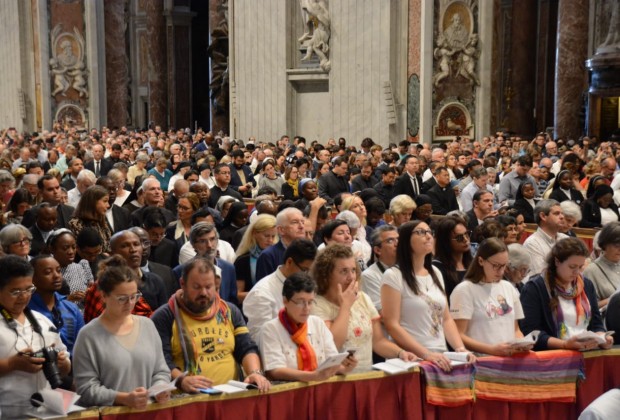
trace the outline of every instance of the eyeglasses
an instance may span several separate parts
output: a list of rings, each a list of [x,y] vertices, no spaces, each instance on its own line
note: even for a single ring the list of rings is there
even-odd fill
[[[142,241],[142,246],[146,248],[151,246],[152,245],[151,241],[147,240],[143,240],[145,241]]]
[[[186,211],[191,210],[192,210],[192,208],[180,205],[177,206],[178,210]]]
[[[12,245],[16,245],[18,244],[22,246],[25,245],[30,244],[31,240],[28,238],[23,238],[23,239],[13,242]]]
[[[453,240],[457,242],[462,243],[468,241],[471,235],[471,232],[469,231],[462,234],[455,235],[452,239]]]
[[[380,244],[386,243],[391,245],[393,244],[397,244],[399,239],[398,237],[391,237],[393,238],[388,238],[380,242]]]
[[[132,295],[127,295],[113,296],[117,301],[118,303],[122,305],[126,304],[131,301],[132,302],[139,300],[141,296],[142,298],[142,293],[139,292]]]
[[[22,294],[27,295],[31,295],[36,291],[36,287],[34,285],[22,290],[14,290],[9,292],[10,296],[14,298],[19,298]]]
[[[310,268],[308,267],[303,267],[293,259],[292,260],[296,267],[300,270],[300,271],[305,273],[309,272]]]
[[[428,235],[427,234],[432,236],[434,235],[434,231],[430,229],[426,230],[422,229],[418,230],[414,230],[413,229],[412,234],[423,237],[424,236]]]
[[[484,260],[489,263],[495,271],[500,271],[504,270],[507,266],[509,264],[501,264],[495,263],[487,259]]]
[[[297,308],[302,309],[306,307],[310,308],[316,304],[316,301],[313,299],[307,301],[303,300],[298,300],[296,301],[291,299],[290,302],[294,304]]]

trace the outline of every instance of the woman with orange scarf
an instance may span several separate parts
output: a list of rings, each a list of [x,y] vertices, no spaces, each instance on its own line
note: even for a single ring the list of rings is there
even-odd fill
[[[344,374],[350,372],[358,364],[354,356],[349,356],[338,366],[317,371],[317,367],[325,360],[331,356],[338,354],[331,332],[320,318],[310,315],[310,310],[315,302],[316,283],[305,273],[299,272],[286,279],[283,285],[283,295],[284,307],[276,318],[264,325],[261,331],[260,346],[264,368],[268,376],[274,380],[299,381],[323,381],[338,373]]]
[[[520,322],[520,327],[524,335],[534,330],[540,330],[540,336],[533,350],[564,349],[586,351],[600,348],[607,349],[613,345],[612,336],[605,337],[605,329],[598,307],[594,284],[588,279],[583,277],[582,273],[589,251],[581,239],[575,238],[567,238],[557,242],[547,257],[547,271],[526,282],[520,297],[525,317]],[[606,341],[601,345],[594,339],[579,339],[580,334],[591,331],[603,337]]]

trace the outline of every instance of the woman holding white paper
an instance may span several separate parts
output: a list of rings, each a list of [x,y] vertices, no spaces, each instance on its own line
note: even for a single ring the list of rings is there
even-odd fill
[[[434,239],[433,232],[425,222],[419,220],[405,223],[399,227],[399,241],[397,249],[397,265],[385,271],[381,293],[384,324],[389,334],[400,347],[413,353],[447,371],[451,370],[450,360],[442,354],[447,350],[446,341],[458,352],[467,352],[453,319],[450,314],[442,276],[439,270],[432,265],[432,255],[434,247]],[[474,362],[475,358],[473,354],[468,354],[468,361]]]
[[[529,350],[533,345],[512,346],[509,342],[523,337],[518,324],[518,320],[523,318],[523,313],[517,289],[509,282],[501,279],[509,262],[507,246],[499,238],[488,238],[481,243],[474,258],[465,275],[465,280],[457,285],[451,296],[450,311],[465,345],[469,349],[478,353],[499,356],[511,356],[516,352]]]
[[[102,294],[106,309],[101,315],[81,329],[74,347],[74,375],[78,393],[81,397],[80,404],[86,406],[101,406],[120,405],[141,409],[146,407],[149,397],[147,389],[155,385],[160,386],[170,382],[170,372],[163,355],[161,339],[153,323],[149,318],[131,315],[132,309],[141,295],[138,291],[137,277],[121,256],[113,256],[103,262],[98,277],[98,286]],[[168,390],[155,395],[155,399],[159,402],[167,401],[171,395]]]
[[[581,239],[575,238],[567,238],[559,241],[554,245],[546,260],[547,270],[526,283],[520,297],[525,317],[519,324],[524,334],[534,330],[540,330],[540,335],[534,350],[565,349],[584,351],[600,348],[608,349],[613,345],[612,336],[605,336],[605,328],[599,311],[595,289],[593,283],[581,274],[589,251]],[[594,339],[582,339],[578,336],[589,330],[604,338],[605,342],[601,345]]]
[[[385,359],[399,358],[405,361],[412,361],[417,358],[414,354],[405,350],[387,339],[381,327],[380,317],[374,305],[368,295],[359,290],[359,281],[361,277],[361,271],[351,248],[340,244],[333,244],[319,252],[312,267],[312,276],[317,283],[318,293],[316,304],[312,308],[312,314],[319,316],[327,325],[333,335],[336,346],[341,352],[356,348],[355,356],[360,361],[354,372],[370,371],[372,367],[372,355],[373,351]]]
[[[283,285],[283,296],[284,308],[279,312],[278,317],[265,324],[261,330],[260,348],[264,367],[267,375],[274,380],[301,381],[307,382],[314,381],[323,381],[338,373],[344,374],[349,372],[357,366],[357,359],[352,355],[343,360],[340,364],[319,370],[318,367],[327,359],[338,354],[331,332],[320,318],[309,314],[315,303],[316,284],[306,273],[300,272],[287,277]]]

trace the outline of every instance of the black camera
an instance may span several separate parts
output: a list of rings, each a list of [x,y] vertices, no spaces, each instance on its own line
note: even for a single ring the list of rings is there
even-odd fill
[[[52,347],[46,347],[33,354],[32,357],[40,358],[44,358],[43,369],[44,374],[50,385],[53,389],[59,388],[62,384],[61,374],[56,363],[58,358],[59,350]]]

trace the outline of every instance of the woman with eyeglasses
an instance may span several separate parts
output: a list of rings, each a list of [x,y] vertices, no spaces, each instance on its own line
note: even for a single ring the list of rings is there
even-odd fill
[[[546,260],[547,270],[529,280],[525,285],[521,294],[521,300],[525,317],[520,323],[523,333],[527,334],[534,330],[540,330],[540,335],[534,350],[565,349],[583,351],[601,348],[606,349],[611,347],[613,340],[612,336],[605,337],[605,344],[598,344],[595,339],[579,340],[578,335],[587,331],[591,331],[603,337],[605,336],[605,329],[599,310],[595,288],[592,282],[581,274],[589,252],[582,240],[577,238],[567,238],[559,241],[554,245]]]
[[[264,369],[269,378],[273,380],[296,381],[323,381],[328,379],[336,373],[345,374],[354,369],[358,362],[354,355],[349,356],[338,366],[317,370],[318,366],[328,358],[338,353],[332,334],[322,319],[310,313],[316,302],[316,284],[308,274],[300,272],[288,277],[284,282],[282,291],[284,307],[280,310],[276,318],[266,323],[262,328],[259,342]]]
[[[33,408],[30,399],[32,395],[45,389],[50,389],[50,385],[43,372],[43,364],[46,360],[38,353],[43,349],[52,346],[59,352],[56,364],[62,376],[69,375],[71,364],[64,345],[52,322],[39,312],[31,311],[28,307],[32,294],[37,290],[32,281],[33,267],[22,258],[13,255],[0,257],[0,306],[4,309],[0,321],[0,410],[3,419],[20,419],[27,417],[24,413]],[[40,329],[34,328],[36,323]]]
[[[450,314],[441,272],[432,265],[432,255],[435,243],[433,232],[425,222],[417,221],[404,223],[399,229],[399,242],[397,248],[397,265],[387,270],[384,275],[381,290],[381,298],[384,324],[389,334],[398,346],[434,364],[446,372],[451,370],[451,363],[442,353],[447,351],[446,340],[456,352],[467,352],[453,319]],[[468,358],[470,362],[475,362],[475,357],[471,353]]]
[[[464,220],[455,216],[448,216],[439,220],[435,226],[435,250],[433,264],[441,273],[444,283],[446,295],[449,301],[452,292],[457,285],[463,280],[466,271],[472,260],[470,245],[470,233]]]
[[[327,247],[319,252],[312,267],[311,274],[317,285],[317,293],[316,302],[311,309],[311,313],[321,318],[326,324],[333,336],[336,347],[341,352],[349,350],[355,350],[355,357],[359,362],[354,371],[359,372],[371,370],[373,352],[384,358],[399,358],[406,361],[411,361],[415,359],[415,355],[387,339],[383,332],[379,315],[369,296],[359,290],[359,281],[362,273],[351,249],[338,243]]]
[[[178,200],[177,209],[178,218],[176,222],[172,222],[166,229],[165,237],[171,241],[175,241],[178,249],[180,249],[188,240],[192,224],[191,223],[191,219],[193,214],[200,209],[200,200],[196,194],[191,192],[181,195]]]
[[[29,255],[32,238],[32,234],[27,228],[20,224],[9,224],[0,230],[0,245],[4,254],[7,255],[15,255],[26,260],[30,259]]]
[[[503,241],[497,238],[489,238],[481,243],[472,263],[469,267],[465,276],[465,280],[456,287],[452,293],[450,306],[451,312],[465,346],[476,353],[499,356],[511,356],[515,353],[529,350],[532,345],[515,348],[508,343],[512,340],[523,337],[517,321],[523,318],[523,311],[519,298],[519,293],[513,285],[507,281],[502,279],[505,270],[509,263],[508,251]]]
[[[132,310],[141,295],[138,291],[136,271],[130,269],[123,258],[119,256],[113,256],[102,263],[103,267],[98,276],[98,287],[101,292],[105,306],[104,312],[84,327],[80,332],[74,347],[74,376],[78,393],[81,397],[81,403],[87,406],[105,406],[118,405],[141,409],[146,408],[149,398],[147,389],[154,385],[170,382],[170,372],[164,357],[161,339],[152,321],[146,317],[132,315]],[[169,390],[155,395],[156,402],[166,402],[170,397]]]
[[[291,164],[292,165],[288,165],[284,171],[284,178],[286,182],[282,185],[281,190],[285,200],[290,200],[295,201],[301,198],[300,183],[300,174],[299,170],[295,165]]]

